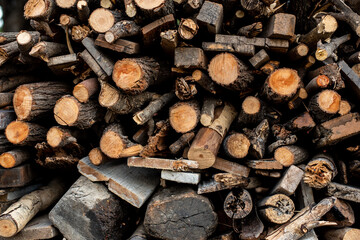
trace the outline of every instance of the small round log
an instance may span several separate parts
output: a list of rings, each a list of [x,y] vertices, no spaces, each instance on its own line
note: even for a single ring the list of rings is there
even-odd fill
[[[342,116],[347,114],[350,113],[350,112],[352,108],[351,104],[347,101],[343,99],[340,102],[339,111],[338,113]]]
[[[265,110],[263,105],[257,97],[249,96],[245,98],[243,102],[242,101],[241,109],[237,118],[237,124],[239,128],[253,126],[260,123],[264,118]]]
[[[57,6],[61,8],[67,9],[74,8],[77,1],[78,0],[55,0]]]
[[[225,151],[226,154],[230,157],[234,158],[239,159],[243,158],[247,156],[250,145],[250,142],[246,135],[239,133],[234,133],[229,135],[228,135],[223,142],[223,147]]]
[[[59,147],[63,147],[71,143],[73,143],[77,142],[77,140],[73,135],[71,130],[63,127],[58,126],[54,126],[48,130],[46,137],[47,142],[51,147],[55,148]]]
[[[200,117],[200,107],[198,102],[196,101],[188,101],[184,102],[179,102],[172,106],[169,110],[169,117],[170,123],[172,127],[176,132],[181,133],[185,133],[190,131],[194,129],[197,125],[199,121]]]
[[[288,167],[292,165],[296,165],[304,161],[308,158],[308,153],[305,149],[298,146],[293,145],[289,145],[287,146],[282,146],[276,149],[274,155],[275,160],[276,160],[282,164],[283,166]]]
[[[193,39],[196,35],[198,31],[199,27],[196,22],[193,19],[189,18],[185,18],[187,19],[182,19],[179,25],[178,32],[180,37],[185,40],[189,40]]]
[[[341,96],[335,91],[326,89],[315,95],[310,100],[308,108],[313,115],[316,120],[323,122],[328,120],[335,115],[339,111],[340,107]]]
[[[295,207],[294,202],[287,196],[283,194],[276,194],[265,198],[258,202],[259,214],[266,220],[273,223],[278,224],[283,224],[290,220],[293,215],[294,215]]]
[[[311,80],[310,81],[306,86],[305,89],[309,95],[310,94],[311,94],[318,91],[320,89],[327,88],[330,84],[330,78],[325,75],[319,75],[317,76]]]
[[[100,87],[99,86],[98,80],[95,78],[91,78],[86,80],[85,80],[75,86],[73,90],[73,96],[79,100],[79,102],[84,103],[88,102],[89,98],[95,94],[96,93],[97,93]]]
[[[98,147],[91,149],[88,155],[89,158],[92,164],[97,165],[95,166],[100,165],[108,161],[110,159],[103,153],[102,153],[101,149]]]
[[[250,194],[247,190],[243,189],[239,191],[241,192],[236,192],[232,191],[229,193],[225,199],[224,204],[224,210],[227,216],[233,219],[240,219],[246,217],[251,211],[253,207],[253,204],[252,199]]]
[[[140,32],[140,28],[134,21],[126,20],[122,20],[113,25],[104,35],[105,39],[108,43],[112,43],[116,41],[116,40],[120,38],[138,35]]]
[[[10,151],[4,153],[0,155],[0,165],[4,168],[11,168],[15,167],[28,160],[31,156],[30,152],[28,150],[19,148],[20,149],[14,149]]]

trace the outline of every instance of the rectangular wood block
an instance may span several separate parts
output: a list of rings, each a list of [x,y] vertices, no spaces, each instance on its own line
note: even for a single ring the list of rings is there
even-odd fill
[[[108,162],[102,165],[96,166],[91,163],[87,156],[79,161],[78,165],[78,169],[81,174],[85,176],[93,182],[102,181],[108,182],[108,189],[116,195],[136,207],[140,208],[151,195],[154,192],[160,181],[160,176],[159,171],[151,169],[137,168],[131,168],[127,166],[127,164],[116,160]]]
[[[182,68],[192,68],[190,69],[198,68],[207,69],[207,62],[206,57],[203,50],[199,48],[191,47],[179,47],[175,49],[174,65],[177,67]]]
[[[288,40],[295,34],[295,30],[296,16],[292,14],[282,13],[278,13],[271,16],[273,17],[270,18],[266,27],[263,34],[265,37],[274,38],[286,39]]]
[[[173,181],[180,183],[193,184],[195,185],[199,183],[200,181],[201,175],[200,173],[182,172],[177,172],[165,170],[162,170],[161,174],[161,178],[166,180]]]
[[[203,25],[207,27],[208,31],[215,34],[220,32],[223,20],[223,6],[220,4],[208,1],[205,1],[202,6],[198,15],[196,19],[198,21],[199,25]]]

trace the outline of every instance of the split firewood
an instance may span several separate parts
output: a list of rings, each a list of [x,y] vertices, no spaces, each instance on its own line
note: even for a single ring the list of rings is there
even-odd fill
[[[72,40],[76,42],[80,42],[87,37],[88,37],[91,31],[89,27],[84,25],[76,25],[71,28],[71,34]],[[79,2],[79,3],[83,1],[80,0]]]
[[[26,163],[16,167],[8,169],[0,168],[0,187],[2,188],[23,187],[27,185],[33,181],[38,177],[38,174],[35,167],[30,164]]]
[[[99,34],[99,35],[95,41],[95,44],[100,47],[109,49],[117,52],[129,54],[136,54],[140,53],[140,46],[138,43],[130,41],[123,39],[118,39],[112,43],[111,44],[106,41],[104,36],[103,34]]]
[[[106,127],[101,138],[100,143],[100,148],[103,153],[107,156],[111,158],[120,158],[124,157],[135,156],[139,154],[143,150],[142,146],[138,144],[132,143],[124,133],[122,126],[119,124],[114,123]]]
[[[250,57],[249,61],[251,64],[255,69],[259,69],[262,66],[267,62],[271,59],[270,58],[264,49],[262,49],[251,58]]]
[[[4,168],[12,168],[17,166],[25,162],[30,159],[31,155],[31,153],[26,149],[16,148],[12,150],[5,152],[0,155],[0,165]]]
[[[171,107],[170,106],[169,113],[169,118],[170,124],[175,131],[179,133],[185,133],[193,130],[197,125],[199,121],[200,117],[200,107],[198,102],[193,100],[192,101],[180,102],[177,103]]]
[[[59,21],[62,26],[65,27],[71,27],[75,25],[78,25],[79,23],[76,18],[70,16],[66,14],[62,14],[60,17]]]
[[[193,19],[189,18],[184,18],[186,19],[182,19],[179,25],[178,32],[180,37],[185,40],[189,40],[193,39],[196,35],[198,31],[199,27],[196,22]]]
[[[27,223],[40,211],[47,209],[51,205],[57,200],[58,200],[65,191],[65,187],[59,179],[53,179],[48,185],[41,188],[40,189],[28,194],[23,197],[17,202],[10,206],[5,212],[0,215],[0,236],[7,237],[13,236],[24,228]]]
[[[189,133],[184,133],[181,137],[169,146],[169,149],[172,154],[175,155],[180,151],[187,146],[190,146],[190,143],[195,136],[195,133],[193,132],[187,132]]]
[[[43,142],[46,138],[46,134],[47,130],[43,127],[37,124],[33,123],[26,122],[20,121],[13,121],[6,127],[5,134],[9,142],[16,145],[32,145],[38,142]]]
[[[223,143],[223,147],[225,151],[225,152],[228,156],[233,158],[240,159],[246,157],[248,153],[248,151],[250,147],[250,142],[248,138],[243,134],[234,132],[230,134],[224,139]]]
[[[315,122],[314,121],[309,112],[305,112],[301,114],[300,114],[287,122],[284,125],[286,128],[296,133],[297,132],[302,131],[306,131],[310,130],[316,126]]]
[[[351,57],[348,57],[346,62],[349,64],[356,64],[360,63],[360,51],[359,51],[357,52],[356,52],[351,55],[349,56]]]
[[[320,61],[324,61],[330,57],[337,59],[337,55],[335,53],[336,49],[342,44],[350,40],[352,35],[348,34],[341,37],[332,39],[330,43],[327,43],[323,44],[320,39],[317,45],[317,49],[315,55],[316,59]]]
[[[317,204],[308,206],[304,208],[287,223],[284,224],[266,236],[266,240],[275,240],[295,239],[293,240],[299,239],[308,232],[317,227],[330,225],[334,225],[334,223],[325,221],[320,221],[320,218],[330,210],[334,205],[336,198],[330,197],[331,198],[326,198],[322,200]]]
[[[173,239],[176,238],[191,239],[189,238],[203,239],[207,238],[214,232],[218,222],[216,213],[213,210],[212,204],[210,202],[206,197],[198,195],[190,188],[181,187],[173,188],[166,188],[161,190],[153,197],[148,206],[145,214],[144,225],[146,232],[153,237]],[[167,218],[173,216],[175,212],[177,218],[172,218],[172,222],[166,223]],[[203,231],[198,231],[199,226]],[[173,228],[177,228],[176,232]],[[165,224],[160,224],[164,222]]]
[[[224,210],[227,216],[233,219],[238,219],[246,217],[252,211],[253,205],[252,199],[250,194],[247,190],[243,189],[242,189],[238,191],[232,190],[227,196],[224,201]]]
[[[105,34],[105,40],[109,43],[114,43],[117,39],[125,37],[134,36],[139,34],[140,32],[140,27],[133,21],[126,20],[122,20],[114,24]]]
[[[61,55],[62,53],[66,52],[67,48],[66,45],[60,43],[48,42],[43,41],[34,45],[29,53],[30,56],[38,58],[46,62],[48,62],[50,57]]]
[[[160,44],[165,53],[173,57],[175,52],[175,50],[179,44],[179,38],[178,31],[176,30],[168,30],[160,33],[161,40]]]
[[[134,0],[134,2],[138,7],[141,12],[147,17],[151,19],[155,19],[169,14],[173,14],[174,12],[174,6],[173,1],[166,0],[154,1],[148,1]]]
[[[255,46],[251,45],[243,44],[244,45],[227,43],[207,42],[202,42],[202,47],[204,51],[213,52],[230,52],[238,54],[236,55],[247,56],[254,56],[255,52]]]
[[[360,203],[360,188],[346,185],[332,182],[327,185],[327,194],[330,196],[336,197],[342,199],[353,202]]]
[[[54,208],[50,211],[49,216],[50,220],[61,233],[64,237],[76,239],[82,238],[93,239],[102,239],[107,238],[120,239],[124,237],[134,224],[135,219],[137,214],[132,207],[107,190],[107,189],[103,184],[93,183],[85,177],[80,177],[57,203]],[[86,225],[92,223],[97,223],[90,229],[85,227]],[[105,221],[101,220],[108,216],[112,216],[112,218]],[[74,226],[74,220],[77,219],[78,223]],[[76,207],[72,207],[74,202],[76,202]]]
[[[223,171],[233,174],[241,176],[246,178],[249,177],[250,172],[250,168],[247,167],[243,165],[217,157],[212,167],[213,168]]]
[[[188,69],[188,68],[192,69],[197,68],[203,69],[207,69],[207,60],[205,54],[203,50],[199,48],[187,47],[178,47],[175,49],[175,53],[174,64],[176,67]]]
[[[305,172],[298,167],[293,165],[292,165],[284,172],[282,177],[274,187],[271,191],[271,194],[280,193],[284,194],[288,196],[289,196],[295,193],[295,191],[303,178],[304,173]]]
[[[286,146],[281,146],[275,150],[274,155],[274,159],[280,162],[283,166],[288,167],[292,165],[296,165],[303,162],[308,159],[308,153],[304,148],[294,145],[288,145]]]
[[[269,127],[269,123],[267,119],[266,119],[262,121],[261,121],[259,125],[255,128],[252,130],[245,128],[243,130],[245,134],[249,139],[251,146],[249,153],[253,156],[259,159],[261,159],[265,156],[267,138],[268,138],[270,131]]]
[[[245,217],[246,218],[241,219],[241,229],[239,237],[241,239],[252,239],[259,238],[264,229],[264,225],[263,223],[260,219],[258,215],[256,207],[254,207],[250,214]]]
[[[273,223],[279,224],[283,224],[290,220],[293,215],[294,215],[295,207],[294,202],[287,196],[283,194],[276,194],[271,196],[270,196],[263,199],[257,203],[257,205],[259,209],[259,215],[263,217],[266,220]]]
[[[117,22],[122,19],[123,16],[122,16],[121,12],[117,11],[115,11],[103,8],[98,8],[91,13],[88,20],[90,25],[93,30],[99,33],[104,33],[110,30],[111,27]]]
[[[356,73],[348,66],[346,62],[342,60],[343,61],[340,61],[338,65],[339,65],[341,74],[344,78],[346,82],[350,87],[351,90],[355,93],[357,98],[360,98],[360,77],[356,75]]]
[[[326,187],[332,180],[336,175],[337,173],[337,169],[335,164],[333,160],[330,156],[322,154],[318,154],[311,159],[306,166],[305,171],[304,178],[304,182],[310,186],[311,187],[318,189]]]
[[[16,114],[19,121],[20,120],[29,121],[42,116],[45,114],[50,112],[54,107],[57,100],[62,96],[66,94],[70,93],[70,89],[68,85],[64,83],[58,82],[39,82],[41,83],[24,84],[17,88],[15,92],[13,100],[14,108]]]
[[[214,175],[213,174],[213,178],[216,182],[220,182],[223,186],[224,185],[231,187],[247,187],[248,183],[249,183],[249,179],[235,174],[227,173],[218,173]]]
[[[235,109],[231,104],[225,103],[218,117],[213,122],[210,126],[201,128],[197,134],[190,147],[188,154],[188,159],[198,161],[201,169],[210,167],[214,164],[219,149],[222,141],[226,134],[229,128],[237,113]]]
[[[34,62],[32,57],[29,56],[29,52],[30,52],[32,47],[40,40],[40,33],[38,32],[29,32],[25,30],[21,31],[20,31],[16,38],[17,44],[18,44],[18,48],[20,53],[18,59],[21,62],[25,64],[28,63],[28,64]]]
[[[237,34],[240,35],[251,38],[251,37],[255,37],[259,35],[263,30],[263,26],[261,22],[255,22],[255,23],[242,27],[237,31]]]
[[[337,199],[335,202],[333,209],[332,209],[325,215],[325,219],[328,221],[335,222],[337,223],[336,228],[350,227],[351,226],[355,223],[355,216],[354,211],[350,204],[347,202],[343,200]]]
[[[197,83],[203,88],[209,92],[213,94],[216,94],[216,88],[215,84],[208,75],[206,75],[203,71],[199,70],[195,70],[192,74],[192,79]]]
[[[360,232],[360,229],[356,228],[352,228],[346,227],[345,228],[335,229],[327,229],[323,236],[324,236],[325,239],[329,239],[350,240],[355,239],[359,236]]]

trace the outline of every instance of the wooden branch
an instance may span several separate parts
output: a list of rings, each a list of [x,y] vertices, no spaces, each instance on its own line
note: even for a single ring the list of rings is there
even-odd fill
[[[55,10],[55,1],[53,0],[43,0],[37,1],[31,0],[26,3],[24,7],[24,15],[26,19],[33,19],[38,20],[49,21],[53,15]]]
[[[66,45],[60,43],[48,42],[42,41],[44,42],[40,42],[34,45],[29,53],[30,56],[38,58],[46,62],[48,62],[50,57],[57,56],[62,54],[67,51],[67,49]]]
[[[283,166],[288,167],[292,165],[296,165],[303,162],[308,159],[309,155],[307,151],[303,148],[295,145],[289,145],[287,146],[282,146],[276,149],[274,153],[274,156],[275,160],[279,161]]]
[[[333,209],[330,210],[325,216],[325,220],[337,223],[337,228],[349,227],[353,225],[355,222],[355,214],[353,209],[349,203],[343,200],[337,199],[335,202]]]
[[[360,77],[348,66],[346,62],[342,60],[338,64],[340,69],[341,75],[342,76],[344,77],[346,84],[348,84],[348,85],[358,99],[360,99]]]
[[[190,143],[195,136],[195,133],[193,132],[187,132],[189,133],[184,133],[181,137],[169,146],[169,148],[170,152],[174,155],[178,154],[179,152],[180,151],[187,146],[190,146]]]
[[[330,57],[332,57],[335,59],[337,59],[337,57],[335,53],[336,49],[342,44],[350,40],[351,38],[351,34],[348,34],[341,37],[335,38],[332,39],[330,43],[327,43],[323,44],[320,39],[317,45],[317,49],[315,53],[315,55],[316,59],[320,61],[324,61]]]
[[[13,41],[13,42],[8,43],[0,46],[0,66],[1,66],[6,62],[12,57],[18,53],[19,53],[19,49],[17,43],[17,41]]]
[[[283,169],[283,165],[281,165],[278,161],[270,159],[265,159],[263,160],[250,160],[246,161],[246,165],[250,168],[254,169],[269,170],[279,170]]]
[[[123,20],[116,23],[106,32],[104,36],[106,41],[109,43],[114,43],[117,39],[125,37],[134,36],[139,34],[140,32],[140,27],[133,21],[125,20]]]
[[[255,23],[245,26],[241,27],[237,32],[237,36],[238,35],[244,36],[250,38],[258,36],[263,30],[263,26],[261,22],[255,22]]]
[[[125,12],[128,17],[132,18],[136,16],[137,12],[137,10],[135,5],[134,0],[124,0]]]
[[[75,86],[72,93],[74,97],[82,103],[85,103],[89,101],[89,98],[99,91],[99,84],[97,79],[95,78],[90,78],[88,79],[83,81]]]
[[[86,0],[79,0],[76,5],[78,16],[78,17],[81,22],[87,22],[88,19],[90,15],[90,10],[88,4]]]
[[[266,147],[265,145],[270,132],[269,123],[267,119],[264,119],[257,127],[252,130],[245,128],[243,130],[245,134],[249,139],[251,146],[250,151],[249,153],[253,156],[259,159],[263,158],[265,154]]]
[[[327,185],[327,195],[335,197],[349,201],[355,202],[356,203],[360,203],[360,188],[337,183],[333,182],[332,182]]]
[[[195,70],[192,74],[192,79],[197,83],[203,88],[207,91],[213,94],[216,94],[216,88],[215,84],[208,75],[206,75],[203,71],[199,70]]]
[[[250,141],[249,140],[244,134],[238,133],[235,132],[230,134],[224,139],[223,143],[223,147],[225,151],[225,152],[229,157],[239,159],[243,158],[247,156],[250,145]]]
[[[90,68],[98,77],[100,79],[105,79],[107,75],[97,62],[86,49],[84,51],[79,54],[79,55]]]
[[[300,44],[293,48],[288,51],[287,55],[290,61],[296,61],[306,56],[307,56],[308,52],[309,52],[309,48],[306,44],[302,43],[300,43]]]
[[[71,34],[72,40],[76,42],[80,42],[84,39],[90,35],[91,31],[89,27],[85,25],[76,25],[71,28]]]

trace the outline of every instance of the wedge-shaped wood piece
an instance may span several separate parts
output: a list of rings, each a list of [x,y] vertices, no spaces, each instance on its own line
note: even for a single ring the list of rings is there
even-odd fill
[[[360,78],[349,66],[346,62],[342,60],[342,61],[339,62],[338,65],[340,68],[341,75],[344,77],[346,84],[348,84],[350,90],[352,90],[355,94],[358,99],[360,99]]]
[[[129,157],[127,160],[127,165],[130,167],[134,167],[149,168],[166,170],[177,171],[187,171],[190,169],[197,169],[199,168],[199,164],[195,161],[188,160],[184,159],[178,160],[159,158],[153,158],[133,157]]]
[[[78,166],[79,172],[94,182],[101,181],[108,182],[108,189],[112,192],[135,207],[140,208],[152,194],[159,183],[160,175],[156,170],[137,168],[130,168],[125,164],[114,161],[98,166],[93,165],[87,156],[79,162]]]
[[[160,33],[163,31],[168,30],[175,27],[175,19],[173,14],[169,14],[169,15],[163,17],[145,26],[141,29],[141,32],[143,36],[143,42],[145,46],[150,45],[156,42],[160,37]]]
[[[49,213],[50,220],[65,238],[74,240],[93,239],[124,239],[129,229],[134,227],[134,220],[137,214],[134,208],[111,193],[107,189],[102,183],[93,183],[82,175],[63,196]]]
[[[295,32],[295,23],[296,19],[295,15],[291,14],[283,13],[277,13],[272,16],[269,20],[265,29],[263,33],[264,36],[271,38],[275,38],[288,39],[292,38]]]
[[[63,70],[66,68],[68,68],[78,63],[79,61],[79,59],[76,53],[72,53],[74,54],[70,54],[53,57],[49,58],[47,65],[55,74],[59,75],[67,73]]]
[[[197,185],[200,181],[201,175],[200,173],[182,172],[177,172],[165,170],[162,170],[161,173],[161,177],[162,179],[176,182],[180,183],[191,184]]]
[[[294,165],[291,165],[283,174],[283,176],[279,181],[274,187],[271,192],[271,194],[280,193],[284,194],[288,196],[292,195],[294,193],[303,177],[304,173],[305,172],[298,167]]]

